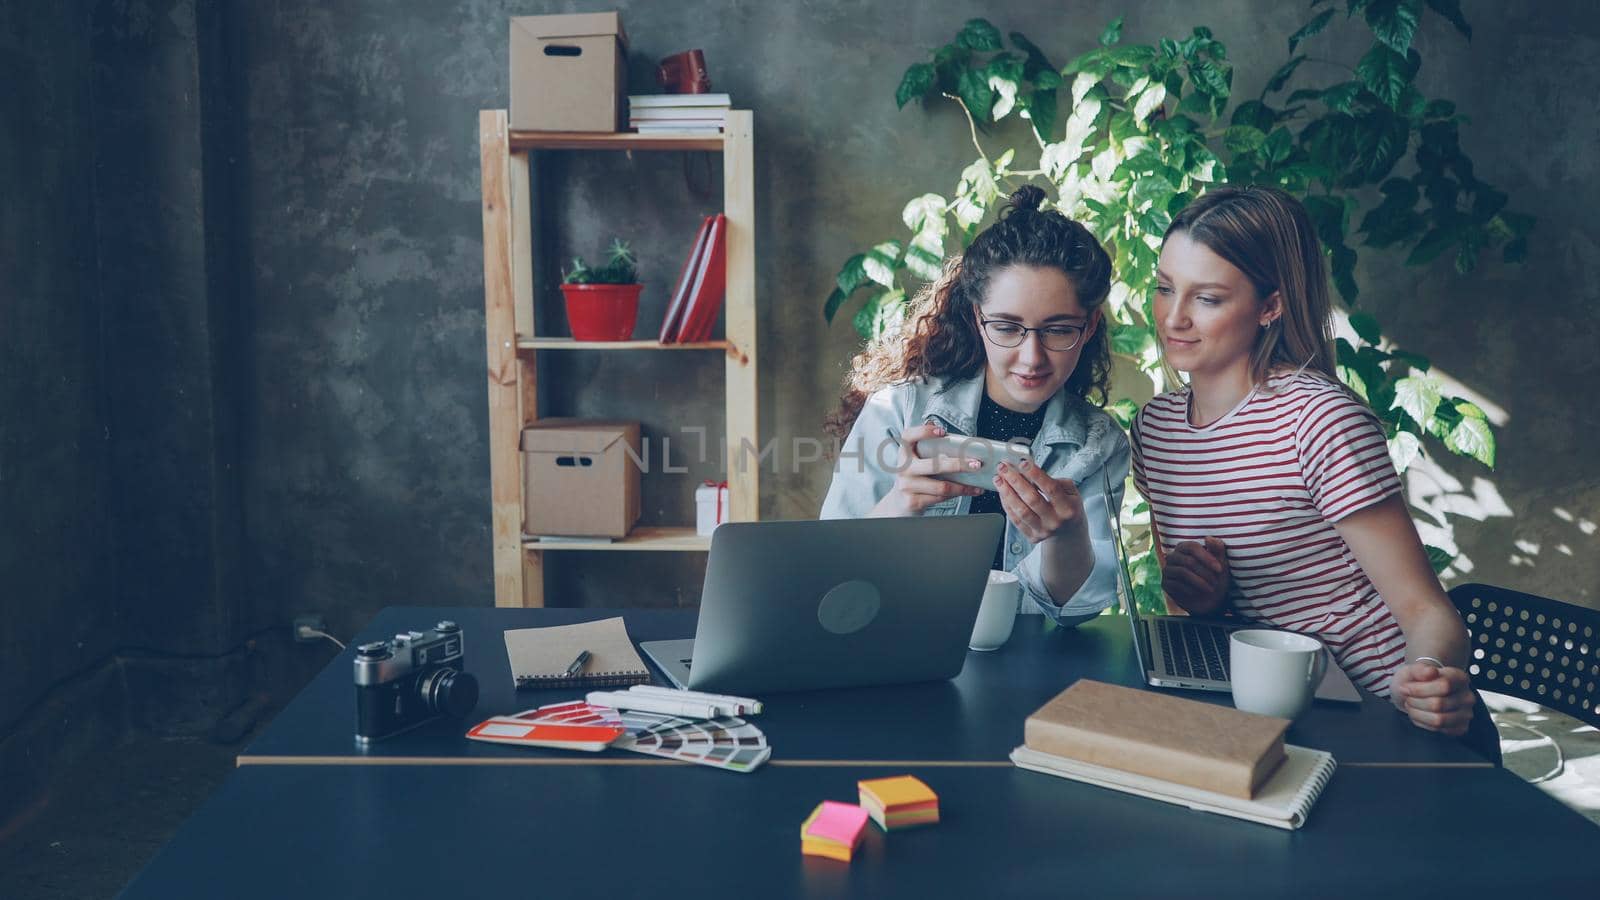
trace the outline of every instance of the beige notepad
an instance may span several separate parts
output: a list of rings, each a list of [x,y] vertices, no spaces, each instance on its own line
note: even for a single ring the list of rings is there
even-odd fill
[[[1329,753],[1285,744],[1286,759],[1250,800],[1201,790],[1159,779],[1055,756],[1020,746],[1011,753],[1011,760],[1019,767],[1165,802],[1289,830],[1297,829],[1304,825],[1312,807],[1326,786],[1337,765]]]
[[[518,688],[540,689],[555,688],[585,688],[649,683],[652,678],[634,647],[621,616],[607,619],[559,626],[509,630],[504,633],[512,674]],[[592,655],[580,674],[568,678],[565,673],[576,657],[585,649]]]
[[[1081,679],[1063,691],[1026,719],[1024,745],[1031,750],[1248,800],[1285,760],[1283,736],[1289,720],[1247,713],[1231,708],[1150,691]]]

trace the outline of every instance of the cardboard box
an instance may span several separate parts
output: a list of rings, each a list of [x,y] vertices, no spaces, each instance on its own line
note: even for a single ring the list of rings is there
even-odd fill
[[[625,118],[627,38],[618,12],[515,17],[510,19],[510,129],[517,130],[608,133],[620,131]]]
[[[524,533],[534,535],[625,537],[640,517],[640,423],[571,419],[548,419],[524,430],[520,441],[523,455]]]

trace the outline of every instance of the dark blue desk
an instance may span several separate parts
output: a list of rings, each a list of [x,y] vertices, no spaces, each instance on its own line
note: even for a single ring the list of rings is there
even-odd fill
[[[772,764],[883,763],[1002,763],[1021,740],[1024,718],[1069,684],[1082,677],[1123,684],[1139,684],[1126,619],[1105,615],[1079,628],[1047,631],[1038,617],[1021,618],[1012,639],[997,652],[969,653],[963,673],[951,682],[765,695],[766,712],[754,719],[773,745]],[[465,725],[437,722],[365,749],[355,745],[351,649],[333,660],[239,757],[239,764],[283,764],[419,762],[446,764],[541,764],[643,759],[617,750],[594,756],[465,741],[463,731],[481,719],[573,698],[577,691],[516,691],[512,685],[502,633],[505,629],[565,623],[622,614],[635,641],[693,636],[696,612],[689,610],[398,608],[384,609],[351,645],[413,628],[427,628],[443,617],[459,621],[467,637],[467,668],[479,678],[483,690],[479,706]],[[1457,741],[1413,727],[1384,700],[1368,696],[1362,706],[1317,703],[1288,733],[1291,742],[1332,752],[1341,765],[1487,765]],[[1192,692],[1194,699],[1228,704],[1229,695]]]
[[[1114,897],[1118,896],[1343,897],[1589,897],[1600,880],[1600,830],[1504,770],[1453,768],[1340,769],[1300,832],[1280,831],[1011,768],[909,768],[940,794],[942,824],[884,836],[873,825],[851,865],[800,855],[799,823],[821,799],[855,801],[855,780],[887,773],[867,766],[765,768],[747,776],[664,763],[638,766],[259,766],[240,769],[124,891],[123,898],[454,897],[458,898],[743,896],[766,897]]]

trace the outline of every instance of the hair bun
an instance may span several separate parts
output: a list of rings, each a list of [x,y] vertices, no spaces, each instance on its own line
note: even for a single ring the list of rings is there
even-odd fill
[[[1022,210],[1035,211],[1039,210],[1047,195],[1045,191],[1038,186],[1029,184],[1021,187],[1012,193],[1009,199],[1009,206],[1014,210]]]

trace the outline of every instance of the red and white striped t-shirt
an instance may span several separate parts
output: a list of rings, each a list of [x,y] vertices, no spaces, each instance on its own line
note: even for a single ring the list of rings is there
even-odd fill
[[[1392,672],[1405,658],[1406,642],[1396,620],[1332,524],[1401,490],[1401,483],[1389,457],[1380,422],[1368,408],[1342,388],[1311,374],[1272,375],[1229,413],[1203,428],[1188,424],[1189,390],[1164,393],[1147,403],[1133,427],[1133,471],[1137,488],[1148,501],[1165,552],[1182,543],[1214,536],[1226,544],[1232,608],[1248,619],[1321,638],[1353,681],[1385,697]]]

